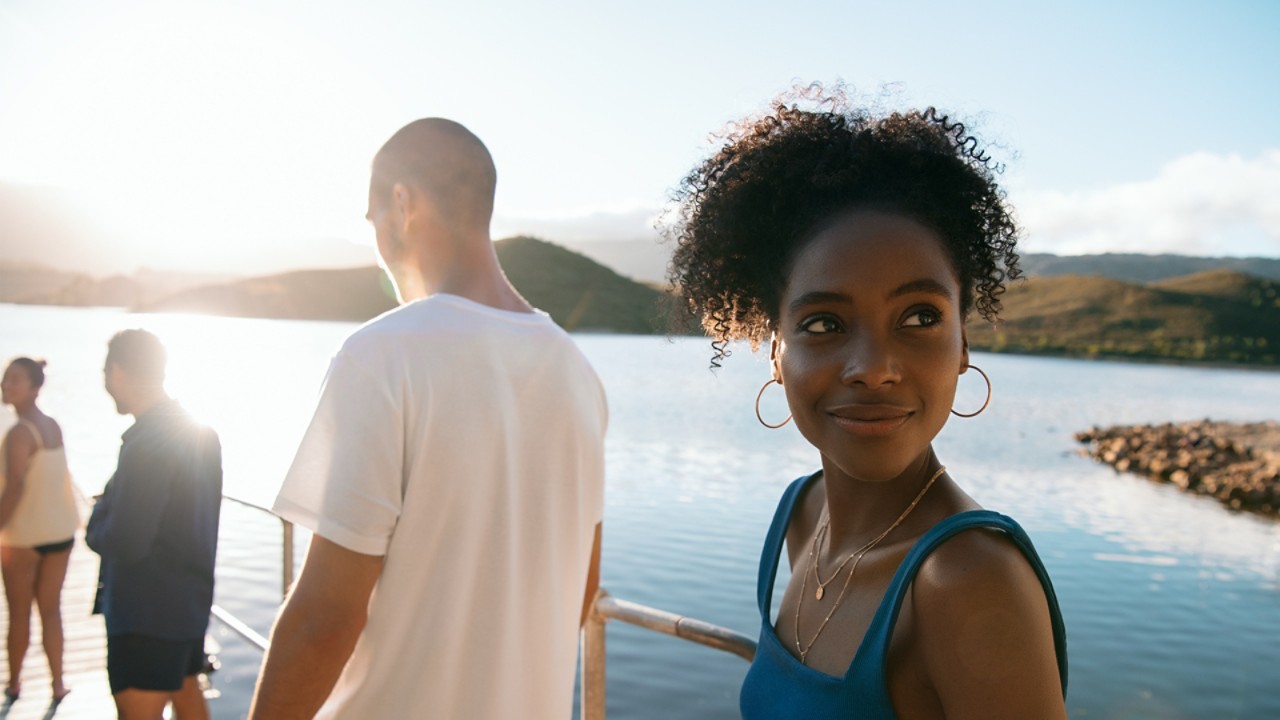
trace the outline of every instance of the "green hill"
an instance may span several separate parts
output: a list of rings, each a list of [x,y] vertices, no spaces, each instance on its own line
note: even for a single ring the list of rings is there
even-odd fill
[[[1233,257],[1204,257],[1164,254],[1111,253],[1088,255],[1066,256],[1038,253],[1021,254],[1021,267],[1028,277],[1071,275],[1099,276],[1139,283],[1153,282],[1221,269],[1273,280],[1280,280],[1280,259],[1256,257],[1239,258]]]
[[[666,333],[666,323],[660,319],[660,303],[664,297],[662,292],[631,280],[584,256],[548,242],[524,236],[497,241],[496,248],[499,259],[510,281],[533,305],[547,312],[562,326],[570,330],[609,331],[636,334]]]
[[[1152,287],[1177,292],[1210,296],[1231,300],[1254,307],[1280,309],[1280,282],[1222,269],[1217,269],[1164,280],[1151,284]]]
[[[979,321],[970,322],[969,336],[972,347],[989,351],[1077,356],[1280,365],[1280,303],[1275,282],[1227,270],[1216,270],[1147,284],[1083,276],[1036,277],[1014,284],[1003,297],[1002,323],[998,329]]]
[[[82,273],[56,269],[32,263],[12,263],[0,261],[0,302],[44,305],[134,307],[190,288],[228,281],[228,276],[203,273],[166,272],[140,269],[129,274],[97,277]]]
[[[627,279],[583,256],[547,242],[527,237],[516,237],[495,242],[498,257],[511,282],[531,304],[547,312],[560,326],[572,331],[592,331],[645,334],[665,331],[665,326],[658,320],[661,292]],[[251,317],[364,321],[395,306],[394,295],[384,274],[377,266],[345,269],[299,271],[192,289],[145,305],[139,309],[160,312],[187,311]]]
[[[382,270],[375,266],[343,269],[298,271],[194,288],[139,306],[138,310],[153,312],[195,312],[242,317],[355,321],[367,320],[395,306],[394,294]]]

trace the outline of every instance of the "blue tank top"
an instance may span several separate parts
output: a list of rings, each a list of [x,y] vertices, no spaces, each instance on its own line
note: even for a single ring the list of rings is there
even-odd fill
[[[1067,685],[1067,665],[1065,632],[1057,600],[1049,578],[1027,534],[1013,519],[984,509],[957,514],[938,523],[916,542],[897,570],[844,677],[831,676],[808,667],[791,655],[779,640],[770,621],[770,608],[777,568],[791,516],[800,494],[820,473],[798,479],[789,486],[779,504],[763,548],[757,590],[762,627],[755,657],[748,671],[739,697],[743,720],[776,720],[780,718],[802,718],[806,720],[896,720],[885,681],[885,665],[891,637],[905,594],[922,563],[933,550],[959,532],[975,528],[990,528],[1005,532],[1021,550],[1039,578],[1047,598],[1064,697]]]

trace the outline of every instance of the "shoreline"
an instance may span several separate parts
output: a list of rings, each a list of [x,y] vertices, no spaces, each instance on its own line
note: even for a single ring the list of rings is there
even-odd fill
[[[1079,351],[1004,347],[999,349],[977,342],[971,342],[970,350],[997,355],[1009,355],[1091,361],[1110,361],[1131,364],[1171,366],[1193,368],[1254,371],[1280,373],[1280,364],[1243,362],[1214,358],[1196,359],[1153,354],[1112,354],[1103,352],[1093,353]]]
[[[1205,419],[1178,423],[1121,425],[1104,428],[1095,427],[1075,434],[1076,439],[1087,446],[1082,453],[1121,472],[1137,474],[1158,482],[1174,484],[1186,492],[1214,497],[1230,509],[1280,518],[1280,425],[1275,421],[1236,423]]]

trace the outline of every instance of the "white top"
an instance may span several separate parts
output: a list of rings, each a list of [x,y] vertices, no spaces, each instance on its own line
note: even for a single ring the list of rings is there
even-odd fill
[[[37,448],[30,460],[25,478],[23,493],[5,528],[0,533],[0,545],[27,548],[72,540],[80,524],[80,517],[66,457],[64,446],[49,448],[45,446],[39,429],[29,421],[19,419],[19,424],[25,425],[34,437]],[[7,450],[8,432],[0,446],[0,490],[7,480]]]
[[[579,623],[594,529],[603,516],[603,440],[608,418],[604,392],[593,370],[568,335],[543,314],[502,311],[449,295],[435,295],[386,313],[355,332],[332,361],[315,414],[275,504],[274,512],[354,551],[387,557],[370,602],[368,623],[319,718],[512,718],[568,720],[571,715]]]

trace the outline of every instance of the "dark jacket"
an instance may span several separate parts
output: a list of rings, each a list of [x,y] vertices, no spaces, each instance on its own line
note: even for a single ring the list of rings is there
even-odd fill
[[[195,422],[176,402],[167,399],[146,412],[124,433],[117,468],[93,510],[86,531],[86,543],[101,556],[99,587],[93,611],[104,615],[108,635],[137,634],[172,640],[191,640],[202,638],[207,628],[212,600],[222,481],[221,450],[216,432]]]

